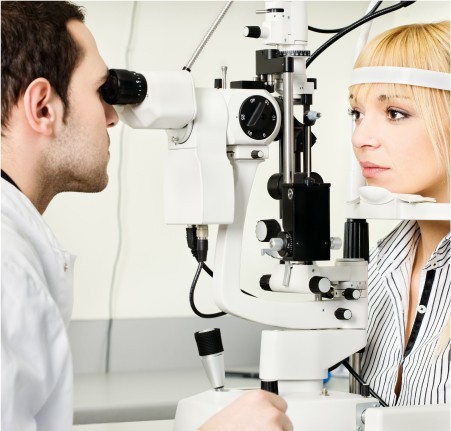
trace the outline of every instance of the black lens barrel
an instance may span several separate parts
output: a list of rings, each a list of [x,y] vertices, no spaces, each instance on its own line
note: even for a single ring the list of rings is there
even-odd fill
[[[142,74],[122,69],[110,69],[107,80],[100,89],[101,94],[106,103],[113,105],[139,104],[147,97],[147,84],[146,80]]]

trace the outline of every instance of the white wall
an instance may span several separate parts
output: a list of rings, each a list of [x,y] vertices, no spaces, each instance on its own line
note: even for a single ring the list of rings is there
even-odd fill
[[[166,151],[165,133],[161,131],[136,131],[126,128],[123,145],[122,207],[123,249],[119,260],[114,299],[114,318],[177,316],[191,315],[188,300],[188,293],[196,264],[185,244],[184,226],[165,226],[163,218],[163,169]],[[74,319],[103,319],[109,316],[108,301],[114,262],[118,245],[117,202],[121,125],[110,131],[111,141],[110,183],[106,191],[95,195],[67,193],[56,197],[44,216],[64,246],[77,255]],[[347,80],[359,31],[346,36],[318,58],[309,69],[309,76],[318,78],[318,90],[315,95],[313,108],[324,114],[313,130],[318,139],[313,152],[314,169],[332,184],[331,199],[331,235],[342,236],[344,219],[344,200],[346,151],[350,138],[351,122],[347,113]],[[133,33],[130,66],[131,70],[178,70],[185,64],[224,3],[212,1],[197,2],[185,1],[139,1]],[[264,48],[258,40],[245,39],[241,36],[244,25],[259,25],[262,21],[261,15],[255,15],[254,10],[263,8],[263,2],[237,1],[233,5],[192,69],[196,85],[200,87],[211,87],[215,77],[220,77],[221,65],[229,66],[229,80],[252,79],[254,72],[254,50]],[[97,40],[99,49],[109,67],[124,68],[133,1],[93,1],[79,3],[86,7],[88,25]],[[277,170],[276,144],[272,144],[272,158],[261,166],[249,207],[244,254],[246,261],[242,282],[247,290],[255,289],[268,261],[260,256],[260,245],[253,232],[256,221],[262,218],[277,218],[278,204],[266,194],[266,179]],[[364,14],[368,1],[311,1],[308,7],[310,25],[323,28],[339,27],[351,23]],[[420,1],[414,5],[378,19],[373,26],[372,35],[399,24],[449,19],[450,1]],[[207,294],[211,281],[202,275],[197,296],[199,308],[207,312],[216,310]],[[371,222],[371,243],[393,226],[393,222]],[[309,49],[313,51],[329,37],[309,32]],[[212,228],[209,263],[213,264],[214,232]],[[332,255],[339,258],[341,251]],[[388,6],[395,2],[383,2]]]

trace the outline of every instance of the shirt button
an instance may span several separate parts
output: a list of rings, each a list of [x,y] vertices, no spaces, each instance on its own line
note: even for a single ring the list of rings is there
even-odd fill
[[[423,314],[425,313],[427,308],[426,307],[425,305],[419,305],[417,311],[419,312],[417,313]]]
[[[66,262],[64,265],[64,272],[67,272],[68,268],[68,266]]]

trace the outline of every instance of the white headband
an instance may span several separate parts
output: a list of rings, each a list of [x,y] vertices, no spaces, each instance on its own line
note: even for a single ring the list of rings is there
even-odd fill
[[[419,69],[400,67],[376,66],[378,67],[364,67],[354,69],[351,74],[350,86],[357,84],[376,83],[383,83],[404,84],[450,91],[451,87],[451,74],[423,69]]]

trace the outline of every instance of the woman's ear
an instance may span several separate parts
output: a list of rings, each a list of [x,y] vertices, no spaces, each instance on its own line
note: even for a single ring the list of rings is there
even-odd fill
[[[24,114],[30,128],[36,132],[46,136],[51,136],[54,132],[55,128],[58,123],[59,117],[62,113],[62,101],[56,93],[47,79],[43,78],[37,78],[28,85],[23,98]]]

